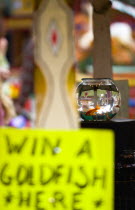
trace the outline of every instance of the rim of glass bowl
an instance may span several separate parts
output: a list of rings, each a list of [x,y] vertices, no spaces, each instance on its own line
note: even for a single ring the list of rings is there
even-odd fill
[[[85,80],[85,81],[88,80],[113,80],[110,78],[83,78],[81,79],[82,81]]]

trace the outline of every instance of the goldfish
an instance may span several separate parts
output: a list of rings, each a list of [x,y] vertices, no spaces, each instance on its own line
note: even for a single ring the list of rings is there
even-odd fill
[[[97,114],[95,112],[101,108],[97,105],[96,106],[96,107],[91,109],[86,112],[87,117],[88,116]]]
[[[120,106],[118,105],[114,106],[117,108],[120,108]]]

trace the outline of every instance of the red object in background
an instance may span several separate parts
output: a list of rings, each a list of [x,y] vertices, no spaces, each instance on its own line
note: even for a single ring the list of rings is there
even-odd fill
[[[29,112],[33,111],[32,110],[32,107],[31,102],[32,104],[31,99],[28,98],[25,103],[24,105],[24,109]]]
[[[131,119],[135,119],[135,107],[129,107],[129,118]]]
[[[135,100],[135,87],[130,87],[129,90],[129,99],[130,97],[129,102],[129,118],[131,119],[135,119],[135,108],[134,104],[132,100]]]
[[[130,87],[129,90],[129,95],[131,98],[135,98],[135,87]]]
[[[77,13],[81,12],[82,8],[82,5],[85,3],[90,2],[87,0],[74,0],[74,7],[73,5],[74,9],[73,7],[75,13]]]

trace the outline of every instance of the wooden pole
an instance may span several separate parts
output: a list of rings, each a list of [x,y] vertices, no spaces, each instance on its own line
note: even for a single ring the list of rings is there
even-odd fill
[[[110,28],[110,20],[109,13],[111,5],[111,2],[108,0],[90,0],[93,6],[93,19],[94,39],[94,77],[97,78],[112,78],[112,68],[111,51],[111,47]]]

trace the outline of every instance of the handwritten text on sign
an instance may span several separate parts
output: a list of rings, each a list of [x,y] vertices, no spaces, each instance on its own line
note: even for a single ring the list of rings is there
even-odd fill
[[[70,131],[54,131],[32,130],[0,129],[0,209],[5,210],[73,210],[113,210],[113,133],[110,131],[90,130]]]

